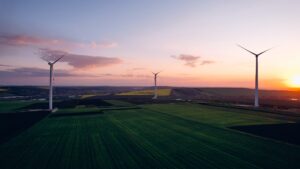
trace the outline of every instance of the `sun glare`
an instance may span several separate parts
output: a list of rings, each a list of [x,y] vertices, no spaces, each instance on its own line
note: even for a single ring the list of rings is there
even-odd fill
[[[289,87],[296,88],[300,88],[300,75],[296,76],[295,76],[291,78],[288,82]]]

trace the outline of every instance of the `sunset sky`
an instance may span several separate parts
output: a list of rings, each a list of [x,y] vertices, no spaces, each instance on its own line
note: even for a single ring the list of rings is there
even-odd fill
[[[235,45],[240,44],[257,53],[274,46],[274,48],[259,57],[259,71],[260,87],[266,89],[288,89],[292,87],[300,87],[300,0],[253,0],[249,1],[231,0],[113,0],[76,1],[48,0],[0,0],[0,85],[48,85],[49,77],[49,67],[43,59],[61,52],[66,56],[55,65],[55,85],[74,85],[97,86],[109,85],[118,86],[148,86],[153,85],[152,72],[161,71],[158,81],[159,85],[178,86],[223,87],[254,87],[255,57]]]

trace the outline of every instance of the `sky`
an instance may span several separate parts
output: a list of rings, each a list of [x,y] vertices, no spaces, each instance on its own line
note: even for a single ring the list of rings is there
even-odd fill
[[[89,0],[85,1],[73,0],[0,0],[0,85],[49,85],[49,66],[45,60],[50,61],[62,55],[65,57],[54,65],[54,84],[58,86],[153,86],[153,76],[151,72],[161,71],[158,80],[158,85],[169,86],[202,87],[240,87],[253,88],[255,73],[255,57],[237,46],[237,43],[256,53],[273,48],[259,57],[259,72],[260,88],[277,90],[299,88],[300,84],[300,31],[300,0],[254,0],[250,1],[232,0],[137,0]]]

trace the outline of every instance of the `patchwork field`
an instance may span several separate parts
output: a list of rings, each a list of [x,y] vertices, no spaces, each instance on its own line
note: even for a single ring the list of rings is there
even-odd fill
[[[28,169],[36,168],[41,169],[51,168],[60,169],[125,168],[188,168],[238,168],[264,168],[277,169],[300,168],[300,146],[290,144],[275,140],[256,136],[229,129],[228,127],[239,125],[276,124],[287,123],[292,121],[273,114],[213,107],[187,103],[179,104],[151,104],[141,105],[138,110],[134,105],[122,101],[110,100],[111,108],[117,107],[122,109],[102,109],[102,114],[85,114],[84,108],[80,109],[81,116],[74,116],[69,108],[71,115],[61,116],[49,116],[40,121],[33,126],[17,136],[0,145],[0,169],[7,169],[17,168]],[[65,113],[62,108],[61,113]]]
[[[154,90],[134,90],[136,91],[125,92],[117,94],[117,95],[124,96],[137,96],[142,95],[140,96],[145,95],[154,95]],[[158,96],[170,96],[172,90],[170,89],[159,89],[157,90]]]

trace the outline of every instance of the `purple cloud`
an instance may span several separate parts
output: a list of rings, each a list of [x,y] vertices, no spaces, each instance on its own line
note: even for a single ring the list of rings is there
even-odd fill
[[[214,63],[214,61],[206,60],[201,61],[200,58],[201,58],[200,56],[196,56],[187,54],[182,54],[177,56],[173,55],[171,56],[172,58],[185,62],[185,65],[191,67],[196,67],[199,61],[200,61],[199,65],[203,65],[210,64]]]
[[[207,60],[203,60],[205,61],[201,61],[200,65],[212,64],[216,62],[215,61]]]
[[[61,45],[67,43],[61,40],[53,39],[49,39],[37,37],[24,35],[0,35],[0,44],[5,45],[22,46],[40,46],[57,45]]]
[[[105,41],[101,42],[97,42],[99,43],[95,42],[91,42],[90,46],[95,49],[96,48],[113,48],[118,46],[118,43],[109,41]]]
[[[146,70],[146,68],[141,67],[138,67],[129,69],[127,70],[131,71],[135,71]]]
[[[0,67],[13,67],[10,65],[0,64]]]
[[[39,55],[40,54],[42,59],[49,61],[53,61],[58,58],[62,56],[64,56],[61,60],[61,62],[65,62],[67,63],[75,68],[79,68],[80,69],[84,68],[101,67],[108,66],[116,64],[120,64],[122,61],[121,59],[112,57],[96,56],[82,55],[69,53],[64,51],[55,50],[47,49],[40,49]]]
[[[4,78],[7,77],[48,77],[49,75],[49,70],[47,69],[35,68],[21,67],[23,68],[18,68],[3,70],[0,71],[0,77]],[[62,77],[73,76],[75,75],[70,73],[66,70],[57,69],[59,70],[55,70],[55,76]]]
[[[82,43],[71,41],[64,40],[60,39],[54,39],[41,37],[24,35],[0,35],[0,45],[21,46],[45,47],[50,47],[71,48],[94,48],[92,49],[99,48],[111,48],[116,47],[119,45],[115,42],[107,41],[98,42]]]
[[[173,58],[179,60],[184,61],[186,66],[195,67],[197,62],[200,57],[201,56],[196,56],[184,54],[182,54],[178,56],[170,56]]]

